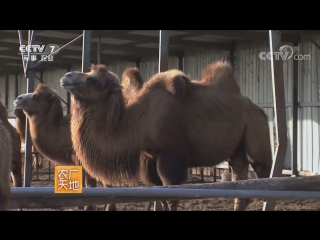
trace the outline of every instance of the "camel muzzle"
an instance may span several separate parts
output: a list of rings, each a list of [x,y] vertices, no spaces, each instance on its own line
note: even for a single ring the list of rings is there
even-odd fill
[[[23,94],[19,96],[14,100],[13,104],[14,108],[19,109],[21,109],[21,107],[20,107],[24,100],[31,99],[32,97],[32,93],[26,93],[28,94]]]
[[[77,87],[75,86],[76,84],[72,81],[71,76],[65,75],[67,76],[62,77],[60,80],[60,85],[61,87],[66,89],[67,90],[71,90]]]

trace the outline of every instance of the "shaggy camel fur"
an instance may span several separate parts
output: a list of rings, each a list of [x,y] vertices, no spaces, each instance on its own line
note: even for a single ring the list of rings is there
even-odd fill
[[[73,151],[70,130],[70,123],[71,115],[67,115],[63,116],[63,111],[61,101],[56,92],[43,83],[40,83],[34,92],[23,94],[17,97],[14,103],[16,109],[22,109],[28,118],[30,123],[30,133],[33,145],[44,157],[56,164],[61,165],[73,165],[78,163]],[[86,173],[86,187],[96,187],[96,180],[92,178],[93,177]],[[85,210],[92,210],[94,206],[87,206]],[[111,211],[114,207],[108,206]]]
[[[202,77],[200,81],[201,84],[210,85],[222,89],[228,94],[240,94],[240,88],[236,82],[234,78],[234,74],[233,69],[230,63],[226,61],[219,61],[209,64],[202,72]],[[245,102],[247,102],[248,106],[247,105],[249,116],[252,116],[248,118],[248,124],[253,126],[257,124],[253,122],[257,120],[263,122],[264,120],[268,121],[268,117],[264,111],[251,101],[248,97],[242,96]],[[248,176],[239,176],[233,169],[231,159],[226,159],[231,168],[232,173],[233,173],[231,177],[233,181],[242,180],[246,180]],[[244,202],[244,204],[249,203],[250,199],[235,199],[235,202]],[[253,127],[252,127],[250,134],[254,134]],[[259,167],[255,167],[255,171],[259,171]],[[243,175],[248,173],[243,172]]]
[[[25,144],[25,134],[26,120],[26,116],[21,109],[17,109],[15,108],[13,112],[16,117],[15,120],[15,126],[18,133],[20,137],[20,140],[22,144]]]
[[[121,83],[122,91],[125,103],[125,104],[129,104],[130,102],[134,101],[135,97],[144,84],[142,77],[138,68],[134,68],[130,67],[131,68],[126,68],[122,75],[121,79]],[[187,87],[183,80],[179,79],[174,79],[173,81],[165,82],[159,84],[159,87],[163,87],[165,89],[171,94],[178,97],[182,97],[182,98],[186,96],[187,88]],[[106,65],[102,65],[100,66],[104,66]]]
[[[10,172],[12,163],[12,152],[11,135],[7,128],[2,121],[1,119],[0,122],[0,210],[7,210],[9,203],[11,191],[11,189]]]
[[[23,111],[23,110],[15,108],[13,112],[16,117],[15,120],[15,127],[20,137],[21,144],[25,144],[25,136],[26,116]],[[33,163],[32,165],[33,169],[37,169],[42,168],[42,155],[40,155],[40,161],[37,163],[36,159],[33,159]],[[37,152],[37,151],[33,145],[32,146],[32,152]]]
[[[123,94],[125,100],[125,104],[129,104],[132,99],[133,101],[134,97],[142,87],[144,83],[144,82],[141,76],[140,72],[138,68],[127,68],[122,74],[121,83]]]
[[[111,184],[123,182],[134,183],[140,176],[140,152],[144,151],[150,155],[156,157],[156,168],[163,185],[179,185],[187,180],[188,167],[202,167],[216,165],[228,158],[236,180],[247,179],[249,162],[260,178],[269,178],[272,162],[268,121],[261,109],[239,93],[230,93],[215,85],[209,85],[194,83],[182,72],[178,70],[172,70],[156,74],[141,88],[135,101],[130,104],[126,105],[117,76],[100,65],[93,65],[89,73],[70,72],[60,79],[61,86],[70,92],[74,102],[73,114],[71,118],[71,136],[76,155],[86,170],[104,183]],[[185,84],[187,92],[185,99],[176,98],[163,87],[167,84],[172,86],[177,79]],[[235,210],[244,210],[249,202],[238,199],[235,203]],[[168,201],[169,211],[177,210],[178,201]]]
[[[122,74],[121,78],[121,82],[122,90],[124,98],[126,104],[130,104],[135,98],[135,97],[141,89],[144,83],[142,77],[138,68],[127,68]],[[140,176],[141,180],[144,185],[149,186],[162,186],[161,180],[157,173],[156,166],[156,159],[141,151],[140,158],[141,169]],[[168,210],[168,206],[166,201],[161,201],[162,209],[164,210]],[[154,179],[153,181],[148,180],[148,175],[152,175]],[[149,174],[150,171],[152,171],[152,174]],[[157,183],[156,185],[153,183]]]
[[[10,134],[12,153],[11,160],[12,158],[11,169],[11,174],[13,181],[13,186],[16,187],[22,187],[22,159],[21,148],[21,144],[18,132],[16,130],[11,124],[8,120],[8,115],[7,108],[0,101],[0,120],[1,118],[3,124],[9,132]]]

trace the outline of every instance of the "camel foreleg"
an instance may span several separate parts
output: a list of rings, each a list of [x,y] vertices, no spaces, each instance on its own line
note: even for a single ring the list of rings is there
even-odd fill
[[[188,175],[188,161],[186,156],[178,151],[174,149],[170,148],[165,148],[160,150],[158,154],[157,165],[157,171],[160,178],[164,186],[173,185],[179,185],[187,181]],[[167,201],[169,207],[169,211],[177,211],[179,201]]]
[[[86,188],[92,187],[96,187],[97,186],[97,182],[96,179],[92,178],[89,174],[85,173],[85,182]],[[85,211],[94,211],[94,206],[90,205],[86,206],[84,208]]]
[[[105,208],[106,211],[116,211],[116,205],[112,203],[113,204],[107,204]],[[113,186],[107,184],[102,184],[105,186],[103,187],[110,188]]]
[[[232,181],[245,180],[247,180],[248,175],[249,163],[246,156],[246,153],[243,147],[239,147],[230,158],[229,160],[229,164],[231,168],[232,174]],[[244,211],[250,203],[250,199],[246,198],[235,198],[234,209],[236,211]]]
[[[163,184],[157,172],[157,159],[154,157],[141,153],[140,158],[140,169],[141,167],[140,173],[140,177],[143,184],[147,186],[163,186]],[[169,211],[169,207],[167,202],[165,201],[161,201],[162,209],[164,211]],[[161,211],[161,208],[156,210]]]

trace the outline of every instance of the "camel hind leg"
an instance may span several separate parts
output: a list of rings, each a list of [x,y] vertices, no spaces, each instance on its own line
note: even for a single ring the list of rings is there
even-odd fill
[[[246,127],[244,136],[245,142],[245,146],[249,162],[259,178],[269,178],[272,166],[272,155],[270,137],[267,114],[266,116],[265,112],[261,109],[256,107],[255,112],[252,111],[248,123]]]
[[[232,172],[232,181],[245,180],[247,180],[248,175],[249,163],[247,159],[245,150],[243,145],[240,145],[232,155],[229,160],[229,164],[231,168]],[[235,198],[234,209],[236,211],[244,211],[250,202],[250,199],[244,198]]]
[[[157,171],[162,182],[164,186],[173,185],[179,185],[187,181],[188,173],[188,160],[186,156],[178,151],[171,148],[165,148],[160,150],[158,154],[157,165]],[[167,201],[169,207],[169,211],[177,211],[179,201]]]
[[[158,159],[149,157],[142,153],[141,152],[140,159],[140,169],[141,167],[140,174],[140,178],[143,184],[147,186],[163,186],[163,184],[157,172],[157,160]],[[169,209],[168,205],[166,201],[161,201],[162,208],[164,211],[168,211]]]

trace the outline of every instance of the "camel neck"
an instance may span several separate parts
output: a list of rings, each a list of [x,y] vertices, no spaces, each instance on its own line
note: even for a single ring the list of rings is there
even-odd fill
[[[117,96],[112,96],[106,101],[100,101],[100,103],[81,102],[80,100],[74,102],[74,109],[71,122],[71,133],[73,145],[77,157],[88,172],[93,174],[106,183],[113,183],[123,181],[131,182],[136,178],[139,171],[139,161],[141,142],[139,128],[137,124],[141,119],[141,115],[136,115],[140,117],[135,119],[133,114],[135,110],[133,106],[125,107],[123,100]],[[101,167],[101,162],[105,163]],[[100,168],[96,169],[98,165]]]

